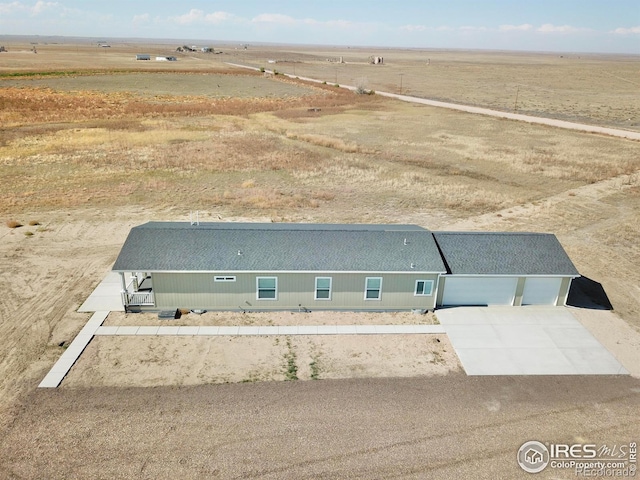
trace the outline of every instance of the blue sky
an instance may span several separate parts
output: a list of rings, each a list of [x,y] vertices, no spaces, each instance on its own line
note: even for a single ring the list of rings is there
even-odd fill
[[[568,52],[640,53],[640,0],[405,0],[395,3],[388,0],[223,0],[219,1],[105,0],[98,1],[62,0],[58,1],[0,0],[0,35],[58,35],[65,36],[165,38],[206,41],[253,42],[430,48],[463,48]]]

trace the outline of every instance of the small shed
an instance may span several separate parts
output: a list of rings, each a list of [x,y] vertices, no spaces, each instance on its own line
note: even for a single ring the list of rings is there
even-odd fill
[[[438,306],[479,305],[565,305],[571,282],[579,273],[554,234],[503,232],[435,232],[434,236],[447,268],[447,274],[442,276],[437,301]]]

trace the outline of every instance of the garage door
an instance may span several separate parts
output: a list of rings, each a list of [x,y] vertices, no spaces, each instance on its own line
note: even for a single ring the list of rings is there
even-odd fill
[[[561,285],[562,279],[560,278],[527,278],[525,282],[522,303],[524,305],[555,305]]]
[[[515,294],[517,282],[517,278],[507,277],[446,277],[444,288],[442,304],[445,306],[464,305],[512,305]]]

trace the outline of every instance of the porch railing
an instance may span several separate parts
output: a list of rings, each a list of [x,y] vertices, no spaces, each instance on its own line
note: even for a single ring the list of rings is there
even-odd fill
[[[154,296],[153,291],[141,292],[140,291],[131,293],[127,292],[123,292],[124,300],[126,300],[125,304],[130,306],[155,305]]]

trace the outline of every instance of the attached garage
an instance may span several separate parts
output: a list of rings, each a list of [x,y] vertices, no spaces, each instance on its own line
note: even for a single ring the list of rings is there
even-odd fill
[[[437,306],[488,305],[565,305],[571,280],[580,275],[555,236],[551,234],[503,232],[434,232],[434,237],[443,258],[447,272],[441,279],[437,302]]]
[[[528,277],[525,281],[522,299],[522,305],[555,305],[562,285],[562,277]]]
[[[516,294],[517,282],[518,279],[513,277],[464,277],[448,276],[444,282],[442,304],[444,306],[469,306],[492,305],[512,305]]]

